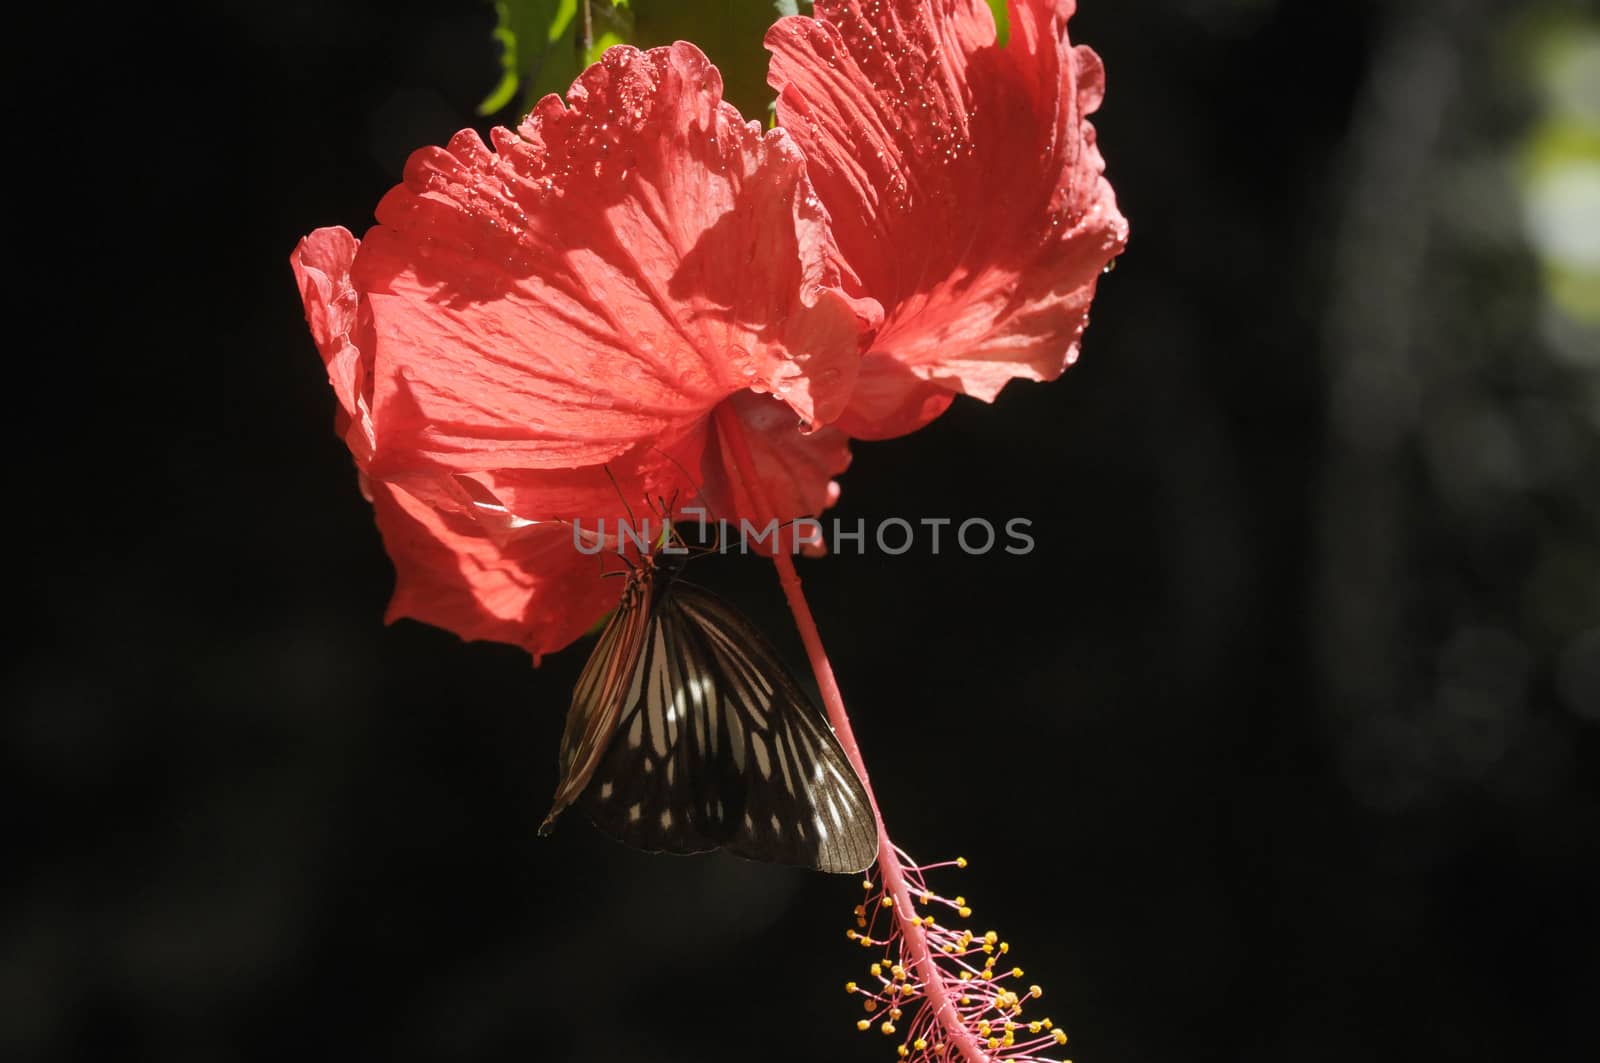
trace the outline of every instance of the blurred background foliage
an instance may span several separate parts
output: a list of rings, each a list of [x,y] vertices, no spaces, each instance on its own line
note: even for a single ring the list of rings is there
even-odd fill
[[[1041,548],[1029,557],[835,556],[802,570],[896,838],[915,854],[973,861],[951,884],[1011,940],[1081,1062],[1592,1059],[1600,946],[1600,13],[1572,0],[1083,0],[1071,28],[1106,60],[1109,95],[1094,124],[1134,237],[1097,299],[1081,362],[1057,384],[1011,387],[994,408],[966,402],[913,438],[856,447],[837,517],[1028,517]],[[392,578],[344,449],[284,259],[300,235],[320,224],[362,228],[414,148],[505,121],[577,71],[582,11],[572,2],[227,0],[190,11],[109,11],[91,39],[77,25],[18,34],[47,65],[17,143],[47,150],[14,247],[46,300],[47,340],[19,347],[19,369],[62,374],[50,390],[16,384],[34,554],[13,565],[14,610],[26,620],[4,687],[9,899],[0,928],[0,1055],[7,1059],[208,1061],[274,1059],[657,1061],[885,1059],[840,990],[862,959],[845,940],[854,884],[723,859],[653,859],[617,848],[577,822],[536,840],[581,646],[531,669],[521,653],[379,618]],[[603,2],[590,5],[591,51],[614,35],[646,45],[684,35],[711,52],[747,118],[767,114],[760,35],[779,4]],[[769,568],[729,557],[696,566],[803,662]],[[92,457],[54,473],[48,459],[91,429]],[[81,73],[84,101],[62,99],[63,63]],[[76,403],[87,390],[116,398],[90,419]]]
[[[675,0],[600,0],[588,4],[587,20],[579,0],[497,0],[495,38],[501,43],[502,80],[479,108],[479,114],[494,114],[512,104],[519,116],[545,95],[564,92],[579,71],[615,43],[647,48],[691,39],[716,64],[724,77],[724,96],[750,117],[769,115],[772,94],[766,84],[766,54],[761,41],[774,20],[785,15],[810,14],[812,4],[789,0],[700,0],[691,4]]]

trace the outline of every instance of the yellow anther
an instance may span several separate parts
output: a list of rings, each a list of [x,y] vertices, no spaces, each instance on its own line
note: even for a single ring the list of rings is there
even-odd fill
[[[889,909],[894,907],[894,897],[886,896],[880,900],[880,906],[885,909]]]
[[[1000,1039],[995,1037],[989,1037],[986,1042],[987,1047],[992,1050],[998,1049],[1001,1045]]]
[[[990,1024],[986,1021],[980,1021],[977,1028],[980,1036],[987,1036],[990,1034],[991,1030]]]
[[[956,907],[963,907],[967,904],[964,896],[960,896],[958,895],[953,902]]]
[[[917,1051],[925,1051],[928,1047],[928,1042],[923,1038],[919,1037],[913,1041],[912,1048]]]
[[[1007,942],[1001,941],[998,946],[1000,953],[1005,955],[1009,950],[1009,945]]]
[[[1029,985],[1029,995],[1036,999],[1042,997],[1042,987],[1036,984]]]
[[[1054,1033],[1055,1042],[1059,1045],[1066,1045],[1068,1038],[1065,1032],[1057,1029]]]
[[[965,868],[968,862],[965,857],[958,856],[955,861],[957,868]]]
[[[891,975],[894,980],[904,980],[906,973],[904,969],[900,964],[896,964],[891,967]]]
[[[990,944],[986,943],[982,947],[982,951],[986,953],[994,953],[994,946]]]
[[[847,939],[852,941],[857,939],[858,935],[857,931],[853,930],[847,930]]]
[[[1011,970],[1011,976],[1019,978],[1023,976],[1024,970],[1019,967],[1013,967]]]
[[[885,1035],[892,1035],[895,1031],[894,1023],[886,1021],[880,1025],[881,1032]]]
[[[971,1004],[971,997],[967,995],[962,995],[959,999],[959,1003],[964,1006]]]
[[[969,980],[972,976],[972,972],[967,970],[960,971],[959,978],[964,981]]]
[[[1045,1017],[1041,1022],[1042,1027],[1047,1031],[1053,1029],[1053,1022],[1049,1017]]]
[[[1008,1019],[1004,1025],[1004,1029],[1008,1032],[1014,1032],[1016,1028],[1016,1024]]]
[[[1007,1032],[1004,1036],[1002,1043],[1003,1045],[1008,1047],[1015,1044],[1015,1035],[1011,1032]]]
[[[920,900],[922,904],[927,904],[931,901],[932,897],[931,891],[924,889],[920,895]]]
[[[870,1020],[863,1019],[856,1022],[857,1029],[864,1032],[870,1029],[871,1025]]]
[[[994,945],[998,940],[998,936],[996,932],[991,929],[984,934],[984,939],[987,944]]]
[[[961,945],[963,948],[968,946],[971,942],[974,936],[970,930],[967,930],[962,933],[960,940]]]
[[[908,997],[912,996],[916,991],[915,987],[910,983],[908,982],[902,985],[901,990],[902,995]]]
[[[943,951],[946,953],[954,953],[956,950],[956,946],[953,944],[947,944],[943,946]]]
[[[904,1059],[909,1057],[910,1053],[909,1049],[904,1044],[897,1046],[897,1051],[900,1058]]]
[[[857,982],[851,981],[846,983],[845,988],[847,993],[854,993],[858,990]]]
[[[869,967],[869,972],[875,977],[881,977],[882,968],[879,963],[874,963]]]
[[[891,1020],[898,1021],[902,1016],[902,1010],[898,1007],[891,1008],[889,1013]]]
[[[1031,1021],[1028,1025],[1029,1032],[1033,1034],[1037,1034],[1041,1032],[1043,1028],[1041,1022],[1037,1021]]]
[[[958,915],[962,918],[970,918],[972,914],[972,908],[963,906],[958,909]]]

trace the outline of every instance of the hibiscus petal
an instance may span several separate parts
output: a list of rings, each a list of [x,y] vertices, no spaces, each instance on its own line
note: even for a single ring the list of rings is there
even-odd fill
[[[477,501],[478,518],[497,539],[505,528],[525,523],[524,514],[580,516],[587,528],[602,520],[611,528],[620,520],[656,519],[665,506],[678,515],[697,509],[710,521],[749,519],[756,524],[775,516],[780,522],[818,513],[834,503],[839,489],[832,480],[849,466],[848,436],[830,426],[807,432],[787,403],[745,390],[725,399],[714,416],[697,421],[688,434],[670,446],[642,446],[606,464],[575,469],[498,471],[461,478]],[[724,407],[747,442],[768,508],[760,508],[738,474],[735,455],[719,424]],[[497,508],[505,515],[497,521],[488,515]]]
[[[807,156],[809,175],[831,215],[833,231],[851,290],[880,301],[887,311],[841,428],[860,437],[881,438],[913,430],[943,411],[938,392],[960,392],[990,401],[1011,378],[1052,379],[1074,360],[1099,274],[1126,243],[1126,221],[1119,215],[1087,118],[1103,96],[1103,70],[1094,52],[1068,44],[1065,26],[1074,5],[1064,0],[1011,0],[1008,46],[997,47],[992,16],[984,0],[817,0],[815,16],[780,19],[767,36],[780,124],[791,131]]]
[[[767,509],[758,508],[741,477],[717,477],[715,470],[739,468],[720,421],[713,421],[715,462],[707,462],[706,496],[712,517],[734,514],[750,518],[759,512],[781,522],[819,513],[835,503],[839,489],[832,479],[849,467],[848,436],[831,426],[804,434],[786,405],[761,396],[743,392],[729,400],[731,413],[746,441],[756,476],[761,480]],[[792,545],[792,539],[781,540],[785,546]],[[751,524],[759,530],[759,521],[752,519]]]
[[[466,640],[490,640],[519,645],[538,658],[576,640],[619,599],[621,580],[601,578],[605,556],[587,556],[576,549],[571,527],[559,524],[535,524],[502,542],[495,542],[472,516],[435,508],[403,488],[376,481],[370,486],[377,522],[396,569],[396,587],[385,620],[411,618],[452,631]]]
[[[350,273],[360,242],[342,226],[318,229],[301,240],[291,255],[291,265],[301,292],[306,317],[340,407],[336,430],[346,441],[359,465],[371,457],[373,436],[370,412],[370,377],[362,361],[363,343],[370,352],[371,315],[351,282]]]
[[[371,303],[376,334],[375,370],[376,474],[384,478],[425,470],[455,472],[560,469],[610,462],[650,444],[681,439],[723,398],[750,387],[780,395],[797,417],[816,423],[838,416],[847,402],[861,350],[879,314],[876,305],[840,293],[824,211],[807,183],[802,159],[786,133],[745,123],[721,98],[720,75],[698,50],[683,43],[646,52],[615,47],[573,85],[567,107],[555,96],[544,98],[516,132],[495,129],[493,151],[470,130],[410,158],[404,183],[384,198],[355,262],[355,283]]]

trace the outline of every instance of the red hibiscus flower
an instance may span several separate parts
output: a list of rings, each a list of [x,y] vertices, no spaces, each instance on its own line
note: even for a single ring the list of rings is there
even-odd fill
[[[829,212],[848,291],[876,299],[887,312],[839,427],[859,438],[886,438],[914,430],[941,414],[957,392],[990,401],[1010,379],[1053,380],[1075,359],[1098,276],[1125,245],[1128,227],[1117,209],[1087,117],[1101,103],[1104,71],[1095,53],[1066,39],[1072,0],[1009,0],[1010,41],[999,48],[991,11],[982,0],[817,0],[814,16],[781,19],[767,35],[779,122],[802,146],[811,180]]]
[[[566,100],[547,96],[516,130],[494,129],[491,149],[471,131],[412,155],[400,184],[379,203],[376,224],[359,243],[343,229],[318,229],[291,256],[310,323],[340,404],[339,427],[363,475],[399,579],[389,616],[408,615],[472,637],[513,641],[537,655],[570,643],[616,599],[616,583],[597,579],[598,563],[573,548],[571,528],[555,521],[612,517],[678,491],[730,519],[817,513],[830,499],[831,478],[849,462],[843,435],[824,426],[847,405],[862,350],[880,315],[875,302],[844,295],[824,215],[788,133],[745,122],[721,98],[720,75],[697,49],[683,43],[649,51],[615,48],[576,81]],[[731,468],[728,428],[747,440],[771,514],[756,514]]]

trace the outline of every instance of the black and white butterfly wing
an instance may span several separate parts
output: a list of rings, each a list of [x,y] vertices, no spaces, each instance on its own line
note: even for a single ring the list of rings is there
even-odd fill
[[[612,740],[620,716],[625,707],[634,663],[638,658],[651,611],[652,570],[647,568],[630,577],[616,611],[605,627],[580,676],[566,720],[560,751],[561,778],[549,813],[538,831],[542,835],[548,835],[561,812],[575,801],[587,787]]]
[[[871,865],[877,853],[877,829],[865,791],[829,727],[759,631],[724,601],[702,588],[675,580],[653,605],[635,669],[609,750],[598,764],[585,796],[587,810],[598,827],[625,843],[645,850],[683,853],[722,848],[751,859],[853,874]]]

